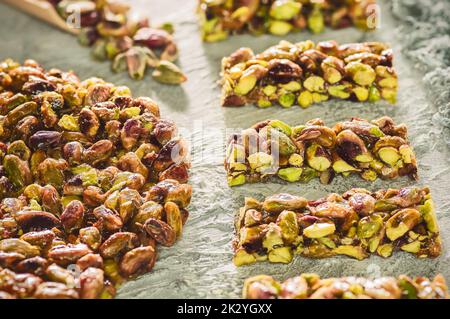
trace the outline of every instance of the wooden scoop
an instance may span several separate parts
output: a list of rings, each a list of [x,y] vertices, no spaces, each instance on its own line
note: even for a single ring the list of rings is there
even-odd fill
[[[58,13],[55,8],[52,4],[45,0],[0,0],[25,12],[65,31],[74,34],[78,34],[80,30],[76,28],[70,27],[61,17]]]

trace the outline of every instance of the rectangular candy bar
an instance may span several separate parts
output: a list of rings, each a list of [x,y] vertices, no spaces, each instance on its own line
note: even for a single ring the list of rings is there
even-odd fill
[[[249,278],[245,281],[243,289],[243,298],[246,299],[449,299],[448,288],[444,277],[439,274],[432,280],[425,277],[420,277],[412,278],[405,275],[401,275],[397,277],[380,277],[372,279],[359,277],[326,278],[322,279],[316,274],[309,274],[305,273],[300,275],[286,280],[283,282],[276,281],[273,277],[265,275],[260,275]]]
[[[283,40],[278,44],[256,55],[250,48],[240,48],[229,56],[222,59],[222,106],[242,106],[248,104],[254,104],[264,108],[276,104],[286,108],[290,107],[296,104],[304,108],[314,103],[322,102],[332,98],[365,102],[374,102],[384,99],[394,104],[396,100],[398,82],[396,72],[392,65],[393,55],[392,51],[387,44],[376,42],[352,43],[339,45],[336,41],[321,42],[316,45],[311,41],[300,42],[295,44]]]
[[[233,186],[243,184],[247,182],[258,182],[267,180],[270,176],[276,176],[290,182],[306,182],[315,177],[319,177],[322,183],[329,184],[336,174],[346,175],[357,174],[366,180],[373,181],[379,177],[386,179],[393,179],[399,176],[408,176],[413,179],[417,179],[417,167],[416,158],[412,148],[408,141],[406,125],[402,124],[397,125],[390,117],[383,117],[370,122],[362,119],[354,118],[348,121],[340,122],[333,127],[327,127],[321,119],[315,119],[308,121],[305,125],[291,126],[279,120],[267,120],[256,124],[250,128],[231,136],[229,140],[226,154],[225,165],[229,185]]]
[[[290,263],[295,254],[311,258],[320,258],[343,255],[362,260],[373,254],[388,258],[395,250],[402,250],[413,254],[420,258],[429,257],[437,257],[441,252],[441,243],[434,205],[428,188],[409,188],[380,190],[373,193],[361,188],[352,189],[341,195],[334,193],[314,201],[288,194],[279,194],[267,197],[261,202],[253,198],[245,198],[245,206],[241,208],[235,222],[236,238],[233,245],[235,253],[233,261],[236,266],[244,265],[266,260],[276,263]]]
[[[314,33],[320,33],[327,27],[338,29],[353,26],[362,30],[368,31],[377,27],[378,17],[378,8],[375,0],[281,0],[244,0],[231,1],[227,0],[212,1],[208,0],[200,0],[198,9],[202,28],[203,40],[209,42],[213,42],[226,39],[230,34],[249,33],[256,35],[266,33],[277,35],[284,35],[288,33],[307,29]]]

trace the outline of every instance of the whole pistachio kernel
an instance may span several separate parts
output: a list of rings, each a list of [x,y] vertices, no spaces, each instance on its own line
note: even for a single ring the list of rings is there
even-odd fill
[[[324,86],[325,82],[323,78],[318,76],[311,76],[307,78],[306,78],[303,84],[304,87],[311,92],[325,92],[325,88]]]
[[[269,124],[272,127],[279,130],[288,136],[291,136],[292,131],[290,126],[286,123],[280,120],[271,120]]]
[[[153,78],[159,82],[166,84],[180,84],[186,81],[187,78],[178,67],[174,64],[168,61],[161,61],[155,69],[152,74]]]
[[[277,35],[282,36],[280,35],[285,35],[291,31],[293,27],[291,23],[279,20],[273,20],[269,21],[269,32],[274,35]]]
[[[299,82],[295,81],[291,81],[291,82],[284,84],[282,84],[282,88],[287,91],[292,92],[296,92],[300,90],[302,86],[301,85]],[[271,95],[270,93],[269,96]]]
[[[351,75],[353,79],[358,85],[365,86],[371,85],[374,82],[376,78],[376,73],[374,69],[373,71],[373,68],[366,64],[364,64],[360,62],[351,62],[345,66],[345,70]]]
[[[61,118],[58,122],[58,126],[59,126],[63,129],[70,131],[75,131],[79,132],[80,130],[79,123],[78,125],[78,120],[73,116],[65,114]]]
[[[263,88],[263,92],[265,95],[270,97],[271,95],[275,94],[275,93],[277,90],[276,86],[270,85],[268,85]]]
[[[289,20],[293,18],[299,13],[302,6],[303,5],[299,2],[290,0],[276,0],[272,5],[269,12],[270,16],[278,20]]]
[[[324,29],[324,19],[323,15],[321,11],[321,5],[319,4],[315,4],[313,8],[313,10],[308,17],[308,26],[310,30],[314,33],[321,33]]]
[[[302,91],[299,95],[297,101],[300,106],[304,108],[306,108],[313,104],[313,97],[310,91]]]

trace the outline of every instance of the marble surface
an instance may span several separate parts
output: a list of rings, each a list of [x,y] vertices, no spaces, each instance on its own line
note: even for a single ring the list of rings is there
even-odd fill
[[[240,296],[243,281],[246,277],[262,273],[274,275],[278,280],[304,272],[316,272],[325,277],[351,275],[373,276],[406,274],[432,276],[441,272],[450,283],[449,231],[450,190],[450,152],[445,142],[448,134],[432,116],[437,112],[433,97],[428,95],[423,79],[424,71],[413,67],[415,62],[402,53],[406,36],[412,30],[399,28],[399,19],[393,17],[388,2],[382,2],[382,23],[380,29],[370,34],[365,34],[353,29],[335,31],[329,30],[318,36],[304,32],[287,36],[290,41],[335,39],[340,42],[383,41],[391,43],[395,53],[395,63],[400,79],[399,102],[394,106],[382,103],[368,104],[333,101],[313,106],[305,110],[295,106],[289,109],[277,107],[261,109],[251,106],[240,108],[222,108],[219,101],[220,89],[217,85],[221,58],[242,46],[249,46],[257,52],[278,42],[280,38],[273,36],[237,36],[216,44],[205,44],[201,41],[195,14],[196,0],[132,1],[139,12],[151,17],[154,23],[172,21],[176,28],[175,36],[180,49],[179,63],[190,79],[180,87],[165,86],[154,82],[149,74],[142,82],[133,81],[125,74],[111,73],[109,62],[99,63],[91,59],[88,48],[80,47],[73,37],[0,3],[0,60],[9,57],[22,61],[27,58],[34,58],[48,68],[73,69],[82,78],[97,76],[114,83],[129,86],[135,95],[150,96],[159,103],[163,116],[177,121],[183,136],[190,141],[192,159],[191,180],[194,190],[189,219],[185,227],[182,239],[173,247],[160,249],[157,263],[153,271],[125,284],[119,289],[118,298],[236,298]],[[233,236],[233,220],[236,209],[242,205],[244,196],[263,197],[276,192],[289,192],[313,199],[331,192],[341,193],[352,187],[365,187],[371,190],[412,185],[413,181],[406,179],[387,181],[365,182],[356,177],[344,179],[338,178],[330,185],[322,185],[316,181],[306,184],[287,184],[280,182],[248,185],[231,189],[227,186],[222,162],[226,137],[232,131],[248,127],[258,121],[274,117],[292,124],[298,124],[320,116],[330,125],[353,116],[372,119],[383,115],[388,115],[408,125],[411,143],[415,148],[419,163],[420,185],[429,185],[438,208],[438,216],[443,239],[443,254],[437,259],[418,259],[402,251],[389,259],[374,257],[361,261],[340,257],[317,260],[296,257],[293,263],[286,265],[263,263],[237,268],[232,263],[231,243]]]

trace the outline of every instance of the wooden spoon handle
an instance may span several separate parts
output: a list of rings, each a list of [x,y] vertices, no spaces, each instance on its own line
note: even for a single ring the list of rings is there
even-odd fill
[[[0,0],[25,12],[65,31],[74,34],[79,34],[79,29],[70,27],[61,17],[57,12],[52,4],[47,1],[43,0]]]

